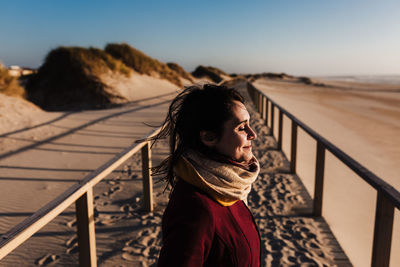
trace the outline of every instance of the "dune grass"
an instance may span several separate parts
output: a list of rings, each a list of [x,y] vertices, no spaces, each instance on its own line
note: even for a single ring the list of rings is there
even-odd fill
[[[28,99],[43,108],[49,110],[60,110],[82,108],[100,108],[110,103],[113,96],[105,90],[106,86],[100,79],[100,75],[106,73],[114,72],[129,76],[132,70],[119,60],[114,58],[101,49],[94,48],[72,47],[59,47],[49,52],[44,63],[40,68],[37,74],[33,75],[28,81],[27,86]]]
[[[177,73],[169,68],[166,64],[159,61],[150,57],[126,43],[118,44],[114,43],[106,44],[105,51],[115,58],[120,60],[126,65],[130,67],[141,74],[152,75],[156,75],[171,82],[176,85],[181,86],[183,85]]]
[[[103,108],[108,106],[113,103],[120,103],[126,100],[120,94],[104,82],[101,75],[109,73],[120,73],[129,77],[134,70],[139,73],[153,76],[158,78],[165,79],[180,87],[182,86],[181,78],[186,74],[190,79],[190,74],[186,73],[178,64],[174,65],[172,70],[168,65],[150,57],[127,44],[108,44],[104,50],[96,48],[72,47],[66,47],[62,46],[50,51],[46,57],[43,65],[39,68],[38,72],[30,77],[26,85],[27,99],[46,110],[61,110]]]
[[[174,71],[183,78],[192,82],[194,82],[193,77],[190,73],[186,72],[179,64],[171,62],[170,62],[166,64],[170,69]]]
[[[193,76],[197,78],[201,78],[206,77],[210,78],[213,82],[218,83],[222,81],[224,79],[220,76],[223,75],[230,76],[218,68],[217,68],[209,66],[205,66],[199,65],[192,73]]]
[[[25,98],[26,94],[25,90],[20,84],[17,78],[10,75],[9,74],[7,68],[5,68],[0,62],[0,93],[7,94],[5,95],[20,97]]]
[[[55,59],[59,60],[63,59],[67,62],[64,62],[70,65],[77,70],[87,72],[85,73],[101,74],[110,70],[114,72],[118,72],[127,76],[131,75],[131,70],[124,63],[119,60],[114,58],[110,55],[104,51],[100,49],[91,47],[90,48],[78,47],[60,47],[56,49],[51,51],[46,58],[46,62]]]

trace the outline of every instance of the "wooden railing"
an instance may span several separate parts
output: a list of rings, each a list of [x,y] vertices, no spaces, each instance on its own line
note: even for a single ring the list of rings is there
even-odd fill
[[[143,208],[147,211],[153,211],[152,179],[150,174],[151,162],[151,157],[150,142],[135,143],[130,146],[110,160],[98,169],[87,176],[78,183],[72,186],[56,198],[19,224],[14,227],[1,237],[0,244],[0,260],[10,253],[16,248],[47,224],[72,204],[75,203],[76,208],[77,228],[79,255],[79,266],[97,266],[96,253],[96,247],[94,223],[93,187],[104,178],[140,150],[142,155],[143,193]],[[160,131],[160,127],[145,138],[145,139],[155,135]]]
[[[314,198],[313,199],[313,216],[322,216],[323,202],[323,193],[325,158],[325,151],[328,150],[337,158],[351,169],[360,177],[377,191],[377,197],[373,245],[371,266],[376,267],[389,267],[394,216],[394,208],[400,209],[400,193],[390,185],[363,166],[334,145],[321,136],[275,102],[248,82],[247,89],[258,111],[265,120],[267,126],[270,127],[271,134],[273,137],[275,128],[274,115],[275,109],[279,112],[277,125],[278,129],[277,144],[278,142],[278,149],[282,149],[283,114],[291,120],[291,126],[290,171],[296,174],[297,135],[297,128],[300,127],[309,135],[316,140],[317,144],[315,171]]]

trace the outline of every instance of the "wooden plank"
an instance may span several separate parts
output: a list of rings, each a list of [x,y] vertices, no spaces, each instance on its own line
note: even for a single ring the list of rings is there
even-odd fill
[[[77,231],[78,238],[79,258],[79,266],[97,267],[96,248],[95,230],[94,219],[93,192],[94,191],[90,187],[87,192],[80,197],[76,202]]]
[[[151,154],[150,145],[148,141],[147,143],[142,149],[142,165],[143,187],[143,209],[149,212],[153,211],[153,190],[151,172]]]
[[[325,157],[325,149],[322,143],[321,142],[317,142],[316,162],[315,179],[314,199],[313,208],[313,215],[318,217],[322,216],[323,194],[324,177]]]
[[[390,262],[390,258],[392,235],[394,215],[394,206],[392,202],[381,192],[383,191],[378,191],[377,203],[375,219],[375,224],[373,246],[371,267],[388,267]]]
[[[296,165],[297,147],[297,126],[298,126],[296,122],[292,120],[291,131],[291,150],[290,165],[290,169],[291,173],[296,173]]]
[[[278,129],[278,149],[281,150],[282,148],[282,139],[283,123],[283,114],[279,108],[279,112]]]

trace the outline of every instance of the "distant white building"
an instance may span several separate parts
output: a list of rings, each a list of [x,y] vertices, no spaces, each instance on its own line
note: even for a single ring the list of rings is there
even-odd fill
[[[8,68],[8,72],[10,76],[19,77],[24,75],[28,75],[34,73],[35,71],[35,70],[28,68],[20,68],[22,67],[15,65],[13,65]]]
[[[14,65],[12,66],[10,66],[8,70],[9,75],[12,76],[18,77],[21,76],[22,70],[22,68],[18,66]]]

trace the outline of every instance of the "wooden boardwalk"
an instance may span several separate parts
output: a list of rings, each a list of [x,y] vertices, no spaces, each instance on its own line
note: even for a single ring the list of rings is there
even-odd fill
[[[329,227],[322,217],[312,217],[313,203],[300,179],[290,171],[290,165],[274,137],[269,134],[270,130],[257,112],[248,95],[245,80],[231,84],[248,98],[247,107],[252,118],[251,122],[258,136],[254,144],[254,152],[261,164],[262,169],[249,197],[249,204],[260,230],[262,239],[263,259],[263,266],[352,266],[347,257],[336,240]],[[141,175],[141,156],[136,154],[127,162],[107,177],[94,188],[94,217],[96,236],[97,260],[98,266],[155,266],[161,245],[161,220],[163,211],[168,201],[168,192],[164,192],[164,185],[155,178],[154,185],[154,194],[155,210],[150,213],[143,211],[141,201],[143,197]],[[76,223],[74,210],[71,206],[57,218],[0,262],[0,266],[14,266],[21,263],[21,257],[27,266],[41,265],[78,266],[78,247],[75,227]],[[152,151],[153,165],[161,161],[168,151],[166,142],[156,145]],[[130,118],[118,116],[118,123],[132,123]],[[154,115],[161,117],[163,108],[155,110]],[[143,125],[141,132],[148,132],[149,128]],[[85,169],[81,166],[70,166],[74,169]],[[43,153],[51,153],[51,150],[39,150]],[[13,214],[9,212],[3,219],[9,218]],[[106,124],[113,125],[112,121],[106,120]],[[150,106],[145,113],[152,113]],[[15,153],[3,159],[15,157]],[[85,133],[95,135],[94,131]],[[34,253],[25,253],[33,249]],[[42,172],[47,168],[43,165]],[[50,145],[44,142],[43,146]],[[34,256],[30,259],[27,255]],[[107,133],[105,128],[103,133]]]

